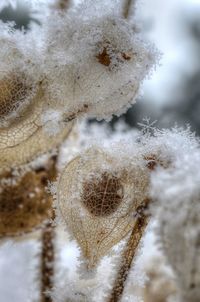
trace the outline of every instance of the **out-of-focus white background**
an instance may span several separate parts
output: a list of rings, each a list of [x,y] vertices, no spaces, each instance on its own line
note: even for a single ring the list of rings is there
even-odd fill
[[[200,0],[140,0],[138,6],[137,13],[137,17],[140,21],[145,36],[156,45],[162,55],[158,66],[152,77],[144,82],[143,89],[143,96],[139,102],[130,109],[128,113],[124,118],[130,125],[135,126],[145,117],[151,117],[152,120],[158,120],[158,125],[166,127],[172,126],[176,123],[182,125],[190,123],[193,130],[200,134],[200,21]],[[32,239],[20,242],[3,241],[0,246],[0,302],[30,302],[34,301],[30,288],[34,292],[34,284],[37,284],[38,250],[38,246],[35,240]],[[31,17],[32,22],[37,22],[37,11],[39,8],[41,14],[44,7],[49,2],[45,0],[35,0],[34,7],[35,13],[28,16],[28,11],[31,1],[21,0],[16,6],[16,1],[7,1],[1,0],[0,7],[0,18],[4,20],[11,20],[13,16],[17,16],[17,21],[26,27]],[[73,263],[75,248],[66,246],[61,253],[63,261],[70,267]]]

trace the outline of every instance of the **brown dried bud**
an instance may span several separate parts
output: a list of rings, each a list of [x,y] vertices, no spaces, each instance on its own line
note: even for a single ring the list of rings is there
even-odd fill
[[[170,161],[169,160],[165,161],[160,158],[159,157],[158,155],[154,154],[149,154],[151,155],[146,155],[144,156],[144,160],[148,161],[146,165],[148,169],[152,171],[156,169],[157,166],[163,166],[161,167],[165,168],[169,167],[170,163]]]
[[[103,48],[103,51],[99,53],[96,57],[97,57],[99,63],[105,66],[110,66],[110,65],[112,62],[112,58],[110,54],[109,55],[109,50],[107,50],[111,47],[109,43],[108,42],[108,46]],[[124,60],[129,61],[131,58],[131,54],[122,52],[118,54],[117,53],[117,58],[119,62],[123,61]],[[114,50],[113,52],[115,52]]]
[[[98,53],[97,58],[99,62],[99,63],[105,66],[109,66],[111,63],[111,59],[108,53],[107,54],[107,49],[104,47],[103,51],[99,54]]]

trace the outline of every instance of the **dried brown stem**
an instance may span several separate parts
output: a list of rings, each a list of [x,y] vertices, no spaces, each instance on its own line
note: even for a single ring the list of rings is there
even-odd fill
[[[126,281],[134,258],[139,244],[149,220],[148,215],[147,216],[145,209],[146,211],[149,201],[148,199],[146,202],[145,200],[145,205],[139,208],[138,208],[137,212],[139,213],[139,217],[137,219],[128,241],[122,255],[122,260],[121,265],[117,273],[117,274],[111,294],[108,300],[108,302],[116,302],[120,301],[122,295],[124,290]]]
[[[41,265],[41,269],[42,277],[41,275],[42,280],[41,291],[41,302],[52,302],[52,300],[49,294],[53,287],[54,267],[54,261],[55,253],[54,249],[55,231],[54,226],[49,222],[44,229],[42,235],[42,244]]]
[[[123,17],[126,19],[128,19],[132,8],[134,3],[134,0],[125,0],[123,7]]]
[[[45,226],[42,232],[42,236],[41,241],[42,241],[41,262],[41,302],[52,302],[52,300],[49,294],[53,287],[54,277],[54,270],[55,250],[54,246],[55,236],[55,227],[52,223],[51,221],[48,221]],[[52,168],[49,173],[49,180],[55,180],[57,173],[56,164],[57,160],[57,156],[50,158],[53,162],[53,164]],[[53,221],[55,218],[55,213],[53,209],[52,210],[51,217]]]

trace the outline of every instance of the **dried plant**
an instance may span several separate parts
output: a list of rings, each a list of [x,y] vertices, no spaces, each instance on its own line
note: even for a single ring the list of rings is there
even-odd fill
[[[125,237],[135,224],[134,214],[148,196],[148,189],[149,177],[146,169],[137,164],[137,159],[128,167],[121,165],[118,161],[118,157],[110,156],[100,149],[94,150],[93,148],[88,150],[80,157],[78,157],[71,161],[63,172],[58,183],[58,207],[64,221],[77,240],[82,250],[84,256],[88,261],[88,269],[96,266],[100,259],[108,253],[109,249]]]
[[[176,276],[176,300],[198,302],[200,295],[199,249],[199,190],[200,176],[198,168],[200,163],[199,141],[190,131],[177,128],[169,130],[157,130],[150,124],[144,125],[141,132],[132,131],[112,133],[107,136],[97,129],[91,136],[83,134],[80,126],[77,137],[66,145],[61,160],[66,156],[67,165],[57,165],[57,157],[52,159],[50,154],[66,140],[75,123],[81,125],[80,118],[94,118],[108,121],[115,115],[122,115],[136,100],[142,83],[155,65],[157,54],[153,46],[143,40],[136,19],[131,19],[131,14],[135,12],[135,1],[99,1],[85,0],[81,3],[72,7],[70,1],[56,1],[44,17],[40,16],[40,26],[33,26],[27,33],[14,30],[13,25],[0,22],[0,193],[0,238],[17,237],[40,228],[42,246],[40,266],[41,278],[40,290],[41,302],[59,301],[88,302],[97,301],[99,285],[84,281],[76,288],[75,280],[67,281],[69,292],[60,297],[55,285],[56,265],[55,229],[57,225],[63,225],[75,240],[80,248],[84,265],[80,267],[81,277],[88,272],[98,271],[106,257],[119,248],[119,244],[124,241],[124,247],[117,262],[107,291],[102,290],[100,295],[105,297],[105,301],[115,302],[123,300],[129,301],[126,296],[126,287],[134,267],[139,245],[144,236],[149,218],[158,220],[157,232],[162,249]],[[149,272],[150,280],[144,291],[145,302],[162,301],[167,299],[168,292],[160,296],[159,290],[154,292],[154,277]],[[46,187],[49,181],[56,182],[50,186],[55,198],[54,205]],[[41,155],[47,155],[46,162],[41,162]],[[173,287],[169,286],[170,294],[175,292]],[[107,273],[107,267],[103,275],[103,280]],[[159,281],[163,278],[157,272]],[[161,283],[167,287],[170,283]],[[70,152],[70,162],[67,156]],[[57,216],[55,220],[55,206]]]

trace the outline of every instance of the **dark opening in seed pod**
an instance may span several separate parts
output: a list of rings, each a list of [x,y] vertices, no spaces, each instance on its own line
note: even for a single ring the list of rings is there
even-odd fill
[[[81,199],[83,204],[92,215],[97,216],[103,216],[101,217],[107,216],[113,213],[118,207],[122,201],[123,197],[123,187],[121,183],[120,184],[120,179],[112,175],[104,172],[101,178],[95,178],[90,181],[83,183],[83,191]]]

